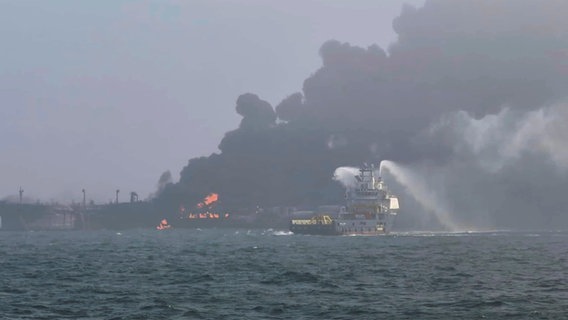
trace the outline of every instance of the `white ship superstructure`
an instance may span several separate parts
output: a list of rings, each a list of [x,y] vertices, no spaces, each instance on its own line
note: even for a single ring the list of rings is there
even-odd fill
[[[399,208],[398,198],[390,193],[387,189],[383,181],[380,177],[375,176],[376,169],[373,165],[369,166],[365,165],[359,170],[359,174],[355,176],[355,185],[346,189],[346,207],[335,216],[333,218],[327,215],[321,215],[315,216],[310,219],[292,219],[290,228],[294,233],[311,234],[360,235],[375,235],[388,233],[391,229]]]
[[[341,212],[336,220],[336,228],[338,233],[343,234],[384,234],[389,232],[399,208],[398,198],[390,193],[387,189],[382,179],[374,175],[376,170],[373,165],[369,166],[366,165],[360,169],[359,175],[355,176],[356,182],[355,187],[348,188],[346,192],[347,206],[345,212]]]

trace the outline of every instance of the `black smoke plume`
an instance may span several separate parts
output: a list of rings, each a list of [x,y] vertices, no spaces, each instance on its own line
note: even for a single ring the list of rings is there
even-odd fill
[[[293,93],[274,108],[254,94],[247,93],[237,98],[236,111],[244,117],[239,128],[226,134],[219,146],[221,153],[191,160],[183,170],[179,181],[164,190],[162,200],[174,203],[198,201],[210,192],[217,192],[225,205],[239,207],[342,203],[342,188],[331,178],[336,167],[389,159],[399,164],[430,187],[456,224],[468,227],[501,227],[540,228],[556,226],[568,227],[568,155],[566,151],[568,111],[568,20],[563,16],[568,10],[568,1],[478,0],[430,0],[421,8],[406,6],[392,24],[399,38],[386,51],[375,44],[365,49],[333,40],[323,44],[320,50],[323,66],[304,81],[302,92]],[[428,212],[416,202],[408,187],[394,185],[402,199],[401,226],[426,227],[433,225]]]

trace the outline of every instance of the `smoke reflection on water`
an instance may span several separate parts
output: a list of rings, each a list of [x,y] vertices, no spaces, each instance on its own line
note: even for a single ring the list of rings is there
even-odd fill
[[[438,221],[449,231],[459,231],[468,230],[457,223],[448,209],[447,203],[436,190],[427,183],[429,179],[410,169],[402,166],[392,161],[384,160],[380,162],[379,171],[382,177],[387,170],[397,182],[401,184],[408,192],[425,210],[429,214],[433,214]]]

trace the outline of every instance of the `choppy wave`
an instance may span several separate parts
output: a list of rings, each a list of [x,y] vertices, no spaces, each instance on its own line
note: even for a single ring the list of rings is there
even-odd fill
[[[568,282],[564,274],[568,267],[568,248],[565,244],[568,232],[515,232],[504,230],[481,232],[400,232],[381,237],[295,236],[284,230],[256,230],[197,230],[134,230],[118,232],[70,232],[0,233],[0,308],[3,318],[12,319],[68,318],[75,319],[314,319],[378,319],[504,318],[515,319],[537,318],[562,319],[568,309]]]

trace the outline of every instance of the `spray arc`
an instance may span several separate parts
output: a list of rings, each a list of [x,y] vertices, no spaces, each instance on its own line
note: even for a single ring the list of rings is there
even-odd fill
[[[450,231],[458,231],[463,229],[459,225],[455,220],[442,199],[439,195],[428,183],[428,179],[421,175],[392,161],[384,160],[380,162],[379,171],[382,175],[388,171],[398,183],[402,185],[413,198],[429,213],[434,215],[435,217],[443,227]]]

